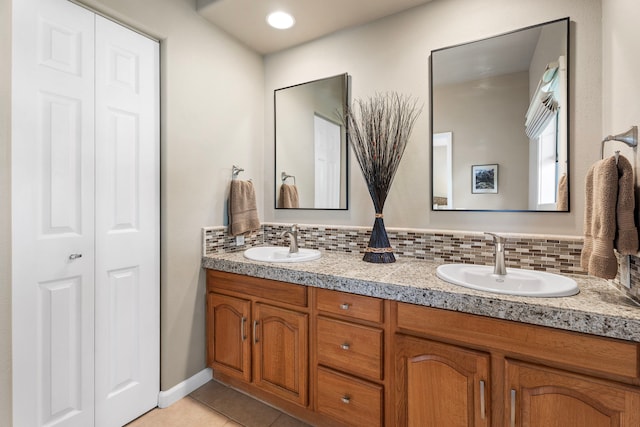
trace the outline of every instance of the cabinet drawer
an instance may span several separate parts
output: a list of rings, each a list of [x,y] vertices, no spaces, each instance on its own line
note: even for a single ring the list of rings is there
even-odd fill
[[[307,305],[307,287],[278,281],[247,276],[238,274],[223,272],[215,270],[207,270],[207,290],[219,292],[224,291],[229,291],[262,298],[284,303],[306,307]]]
[[[342,292],[323,289],[317,289],[316,308],[320,311],[341,315],[357,319],[381,323],[383,322],[383,300],[377,298],[351,294]]]
[[[383,331],[377,328],[359,325],[318,316],[317,327],[317,343],[318,363],[372,379],[382,380]]]
[[[349,426],[364,426],[369,427],[382,425],[383,387],[322,368],[318,368],[317,382],[318,380],[316,410],[320,413],[331,417]]]
[[[640,346],[636,343],[557,329],[497,319],[402,303],[397,304],[397,325],[400,330],[413,331],[433,337],[462,342],[470,346],[476,346],[502,352],[513,357],[525,357],[563,368],[636,384],[640,383]]]

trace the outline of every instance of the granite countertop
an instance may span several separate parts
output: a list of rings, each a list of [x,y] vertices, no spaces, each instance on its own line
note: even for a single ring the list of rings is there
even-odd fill
[[[560,298],[539,298],[511,296],[473,290],[447,283],[435,276],[437,264],[425,261],[402,258],[391,264],[375,264],[363,262],[360,255],[324,252],[319,260],[299,263],[268,263],[252,261],[245,258],[241,252],[235,252],[202,257],[202,267],[227,272],[334,290],[468,313],[550,327],[631,341],[640,342],[640,306],[604,280],[588,276],[571,276],[578,284],[580,291],[576,296]]]

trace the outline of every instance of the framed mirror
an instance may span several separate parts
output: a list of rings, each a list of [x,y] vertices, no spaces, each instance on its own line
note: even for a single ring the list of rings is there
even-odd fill
[[[564,18],[481,40],[432,51],[430,59],[432,196],[432,210],[513,211],[569,211],[568,154],[569,18]]]
[[[317,209],[344,210],[348,209],[348,148],[347,133],[341,119],[344,115],[349,101],[349,77],[347,73],[283,88],[274,91],[275,132],[275,209]]]

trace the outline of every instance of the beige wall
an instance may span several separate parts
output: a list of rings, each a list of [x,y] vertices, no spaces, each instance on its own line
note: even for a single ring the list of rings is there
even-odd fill
[[[11,58],[11,0],[0,0],[0,58],[4,58],[0,63],[0,426],[10,426],[12,417],[11,358],[11,260],[10,187],[11,164],[10,160],[11,112],[11,61],[6,59]]]
[[[640,14],[640,3],[636,0],[603,0],[603,30],[603,60],[602,64],[603,74],[603,135],[616,134],[627,131],[631,125],[640,126],[640,55],[640,28],[636,19]],[[611,154],[616,150],[621,150],[621,154],[626,156],[635,166],[636,184],[640,187],[640,160],[636,151],[619,142],[608,142],[605,146],[605,155]],[[636,204],[640,195],[636,189]]]
[[[602,116],[601,93],[601,69],[592,65],[601,63],[601,0],[531,0],[514,2],[509,0],[437,0],[425,5],[380,21],[336,34],[265,58],[265,97],[270,97],[274,88],[305,80],[311,80],[346,71],[352,75],[352,97],[366,97],[377,91],[393,90],[418,96],[426,106],[415,127],[385,207],[385,224],[389,227],[407,227],[441,229],[488,230],[508,232],[547,233],[563,235],[578,235],[582,234],[583,200],[582,184],[589,165],[597,158]],[[469,41],[568,16],[572,19],[571,126],[570,157],[572,213],[511,213],[431,212],[429,200],[429,117],[428,58],[431,50]],[[373,222],[373,209],[360,171],[352,156],[350,210],[346,212],[308,211],[276,211],[265,205],[265,219],[280,222],[323,223],[370,226]],[[272,176],[272,128],[273,110],[267,99],[265,103],[265,175]],[[270,185],[265,187],[265,199],[273,197]]]
[[[529,75],[526,71],[470,81],[434,87],[434,105],[439,106],[433,114],[434,133],[452,132],[453,184],[453,209],[501,209],[524,210],[528,208],[528,186],[529,182],[528,157],[529,141],[524,132],[524,118],[528,107]],[[471,190],[472,176],[471,165],[498,164],[498,192],[494,194],[473,194]]]

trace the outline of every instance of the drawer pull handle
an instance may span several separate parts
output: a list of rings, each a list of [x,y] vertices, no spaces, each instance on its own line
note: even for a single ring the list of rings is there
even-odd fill
[[[245,341],[247,338],[245,331],[246,322],[247,318],[243,316],[241,320],[241,337],[242,341]]]
[[[256,320],[254,320],[253,325],[253,330],[254,344],[257,344],[259,341],[257,333],[257,327],[259,322]]]
[[[510,425],[511,427],[515,427],[516,423],[516,391],[515,389],[511,389],[510,394],[511,401],[510,414]]]
[[[340,345],[341,349],[345,350],[349,350],[350,348],[350,344],[346,343],[344,343]]]
[[[343,303],[340,305],[340,309],[343,310],[349,310],[349,309],[351,305],[352,304],[347,303]]]
[[[481,419],[485,419],[486,415],[485,404],[485,381],[481,379],[480,384],[480,413]]]
[[[351,400],[350,396],[344,395],[341,399],[344,404],[349,404],[350,402],[350,398]]]

